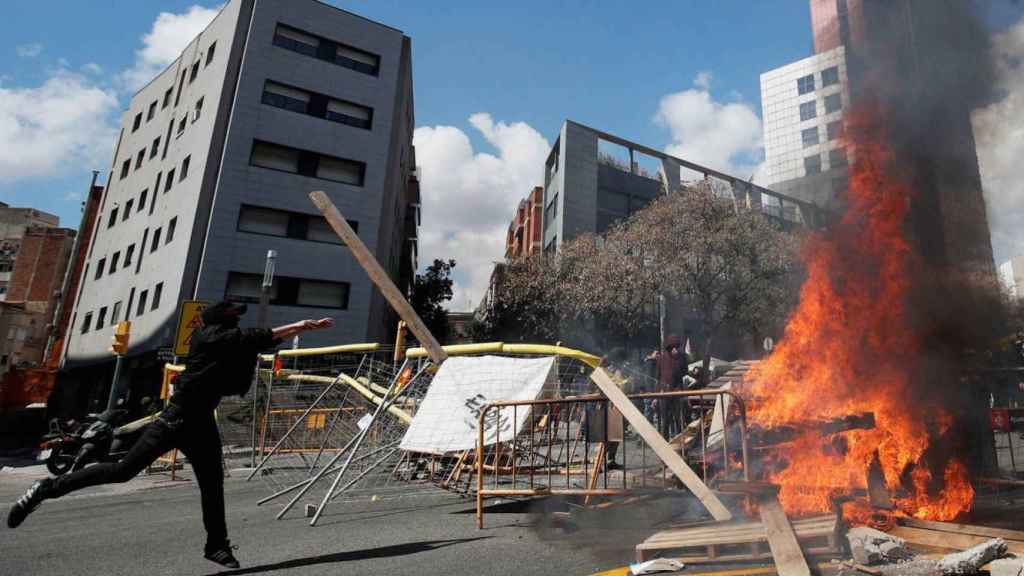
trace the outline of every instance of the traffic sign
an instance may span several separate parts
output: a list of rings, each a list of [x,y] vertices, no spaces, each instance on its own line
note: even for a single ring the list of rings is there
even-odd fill
[[[176,333],[174,349],[174,354],[178,356],[185,356],[189,353],[192,335],[196,329],[202,327],[202,322],[201,315],[208,305],[206,301],[186,301],[182,303]]]

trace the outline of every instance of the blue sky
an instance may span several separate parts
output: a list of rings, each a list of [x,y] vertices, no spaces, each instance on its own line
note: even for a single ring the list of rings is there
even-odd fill
[[[365,0],[328,2],[402,30],[412,38],[418,150],[425,190],[423,259],[454,256],[458,261],[459,290],[453,308],[462,309],[480,296],[490,260],[499,259],[502,230],[515,204],[541,176],[536,160],[543,157],[567,117],[658,148],[674,149],[721,168],[753,172],[761,159],[759,74],[812,53],[808,0],[682,0],[659,2],[530,1],[502,2]],[[120,113],[132,94],[125,70],[150,69],[161,61],[138,51],[169,40],[144,37],[157,31],[160,12],[208,18],[192,7],[215,8],[219,3],[202,1],[116,2],[109,0],[46,2],[9,0],[0,29],[0,137],[28,134],[33,145],[20,148],[6,140],[0,153],[0,200],[16,205],[30,205],[58,214],[64,226],[77,227],[79,202],[93,168],[106,177]],[[50,106],[64,122],[48,127],[45,115],[4,111],[4,102]],[[731,117],[741,128],[736,134],[712,134],[689,114],[713,121]],[[1019,6],[993,17],[994,26],[1005,28],[1018,19]],[[467,223],[464,213],[475,207],[477,216]]]

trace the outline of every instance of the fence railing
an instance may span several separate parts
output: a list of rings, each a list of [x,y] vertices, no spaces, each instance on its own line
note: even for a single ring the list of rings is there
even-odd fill
[[[475,473],[477,527],[483,528],[484,500],[489,497],[581,496],[585,506],[594,498],[631,495],[674,487],[676,482],[642,438],[631,438],[621,416],[608,399],[600,394],[571,398],[494,402],[483,407],[479,416],[476,454],[463,454],[448,480],[458,482],[467,466]],[[630,400],[643,406],[645,412],[663,431],[671,434],[670,443],[702,477],[705,482],[738,479],[749,481],[746,411],[742,399],[725,388],[698,390],[637,394],[629,395]],[[522,430],[510,430],[522,410],[530,411]]]

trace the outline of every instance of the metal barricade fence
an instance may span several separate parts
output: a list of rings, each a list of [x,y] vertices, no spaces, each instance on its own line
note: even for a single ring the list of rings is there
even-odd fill
[[[484,500],[489,497],[582,496],[585,506],[595,497],[639,495],[654,489],[672,489],[676,482],[641,437],[630,438],[621,415],[604,395],[588,395],[569,398],[496,402],[486,405],[479,414],[477,447],[471,463],[460,461],[460,468],[470,467],[475,475],[477,526],[483,528]],[[746,411],[742,399],[727,389],[698,389],[700,390],[631,394],[630,400],[649,408],[651,403],[662,403],[658,425],[662,431],[672,430],[669,418],[677,415],[686,426],[669,441],[706,482],[739,479],[749,481]],[[529,412],[524,426],[514,434],[507,424],[516,423],[521,410]],[[501,432],[511,435],[503,440]]]

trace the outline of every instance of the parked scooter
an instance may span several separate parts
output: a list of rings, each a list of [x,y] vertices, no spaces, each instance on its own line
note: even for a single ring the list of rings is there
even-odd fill
[[[121,425],[128,415],[128,410],[114,409],[98,414],[90,414],[87,420],[72,431],[71,427],[61,428],[59,424],[51,423],[51,432],[41,446],[40,460],[45,460],[49,471],[58,476],[71,471],[76,471],[93,462],[115,462],[122,458],[141,435],[145,426],[155,419],[154,415]]]

